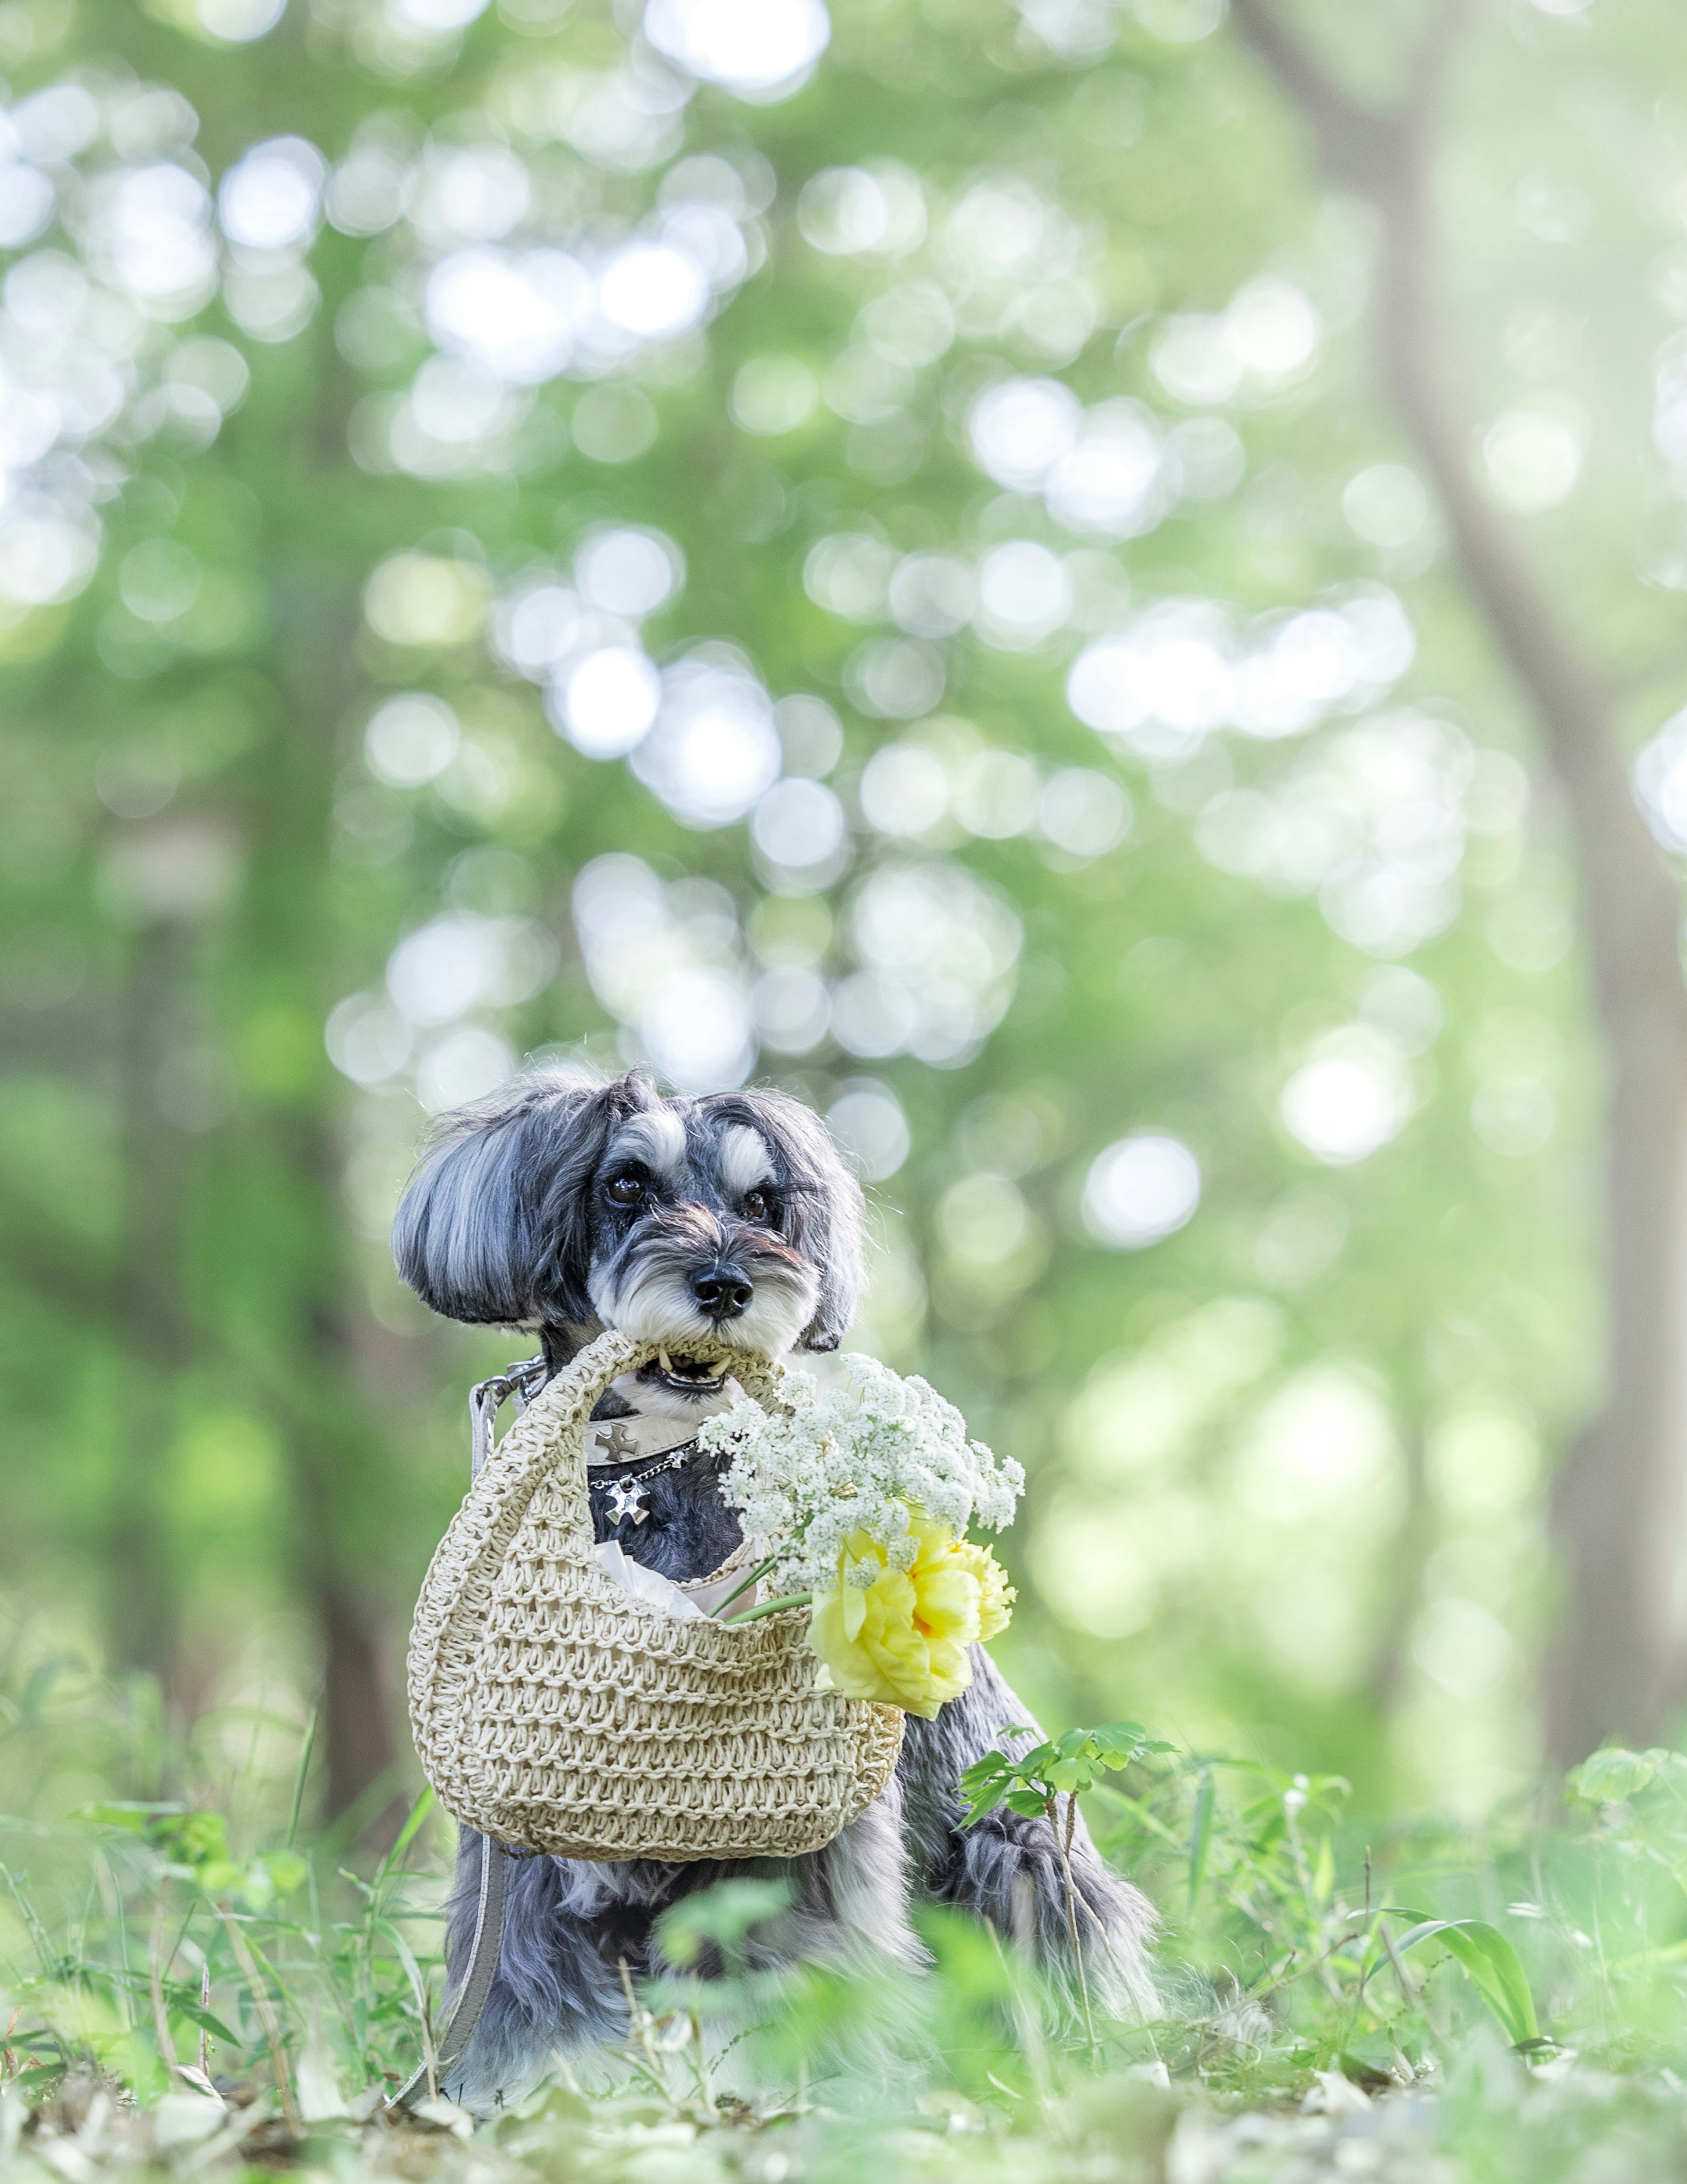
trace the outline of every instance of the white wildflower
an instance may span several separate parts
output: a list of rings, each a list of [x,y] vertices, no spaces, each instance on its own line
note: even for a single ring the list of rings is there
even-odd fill
[[[919,1377],[903,1379],[875,1360],[854,1353],[845,1360],[854,1385],[820,1393],[811,1375],[788,1371],[781,1390],[789,1412],[768,1414],[746,1398],[703,1424],[699,1438],[705,1448],[731,1452],[732,1465],[720,1484],[723,1497],[739,1513],[743,1530],[776,1556],[775,1581],[781,1591],[820,1591],[838,1582],[840,1554],[850,1533],[865,1532],[899,1568],[913,1565],[918,1544],[909,1530],[910,1507],[960,1535],[972,1521],[998,1531],[1011,1521],[1025,1479],[1022,1465],[968,1438],[961,1414]],[[870,1586],[879,1572],[849,1571],[849,1581]]]

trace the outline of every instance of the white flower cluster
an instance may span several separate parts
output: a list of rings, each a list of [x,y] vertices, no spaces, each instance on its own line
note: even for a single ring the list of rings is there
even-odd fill
[[[788,1371],[782,1388],[791,1414],[768,1414],[747,1399],[703,1422],[699,1438],[704,1448],[731,1452],[732,1467],[720,1482],[722,1496],[740,1515],[744,1532],[777,1557],[774,1575],[779,1591],[825,1590],[834,1583],[844,1542],[852,1532],[865,1531],[899,1568],[912,1564],[917,1546],[909,1529],[910,1507],[950,1528],[958,1538],[973,1520],[998,1531],[1011,1521],[1026,1477],[1022,1465],[968,1438],[962,1415],[920,1377],[904,1379],[872,1358],[852,1353],[844,1362],[855,1386],[820,1393],[811,1375]],[[863,1564],[860,1581],[869,1584],[882,1568]]]

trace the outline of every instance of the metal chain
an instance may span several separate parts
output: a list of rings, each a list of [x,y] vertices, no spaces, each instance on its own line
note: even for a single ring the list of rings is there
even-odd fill
[[[475,1385],[470,1390],[471,1438],[471,1479],[476,1477],[493,1448],[497,1412],[505,1400],[514,1399],[518,1413],[532,1401],[548,1379],[550,1369],[543,1354],[510,1364],[503,1372]]]
[[[646,1480],[681,1467],[699,1452],[699,1444],[693,1440],[671,1452],[643,1470],[615,1479],[592,1479],[589,1483],[593,1491],[609,1491],[615,1489],[642,1485]],[[608,1464],[594,1465],[593,1468],[606,1469],[615,1468]]]

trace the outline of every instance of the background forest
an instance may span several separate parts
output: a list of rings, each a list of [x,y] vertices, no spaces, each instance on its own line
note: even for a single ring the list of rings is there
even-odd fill
[[[1687,822],[1687,20],[1660,3],[1281,8],[1242,0],[5,0],[0,6],[0,1244],[7,1806],[55,1819],[102,1795],[157,1796],[193,1736],[252,1781],[288,1781],[316,1708],[306,1822],[388,1831],[416,1791],[398,1688],[409,1602],[466,1478],[466,1387],[521,1346],[433,1323],[390,1271],[385,1231],[429,1116],[533,1061],[647,1062],[669,1086],[782,1083],[826,1113],[871,1184],[878,1252],[857,1342],[932,1379],[1033,1480],[1008,1555],[1022,1594],[1004,1664],[1054,1726],[1129,1714],[1176,1743],[1348,1775],[1361,1808],[1479,1814],[1607,1738],[1662,1740],[1682,1701],[1687,1043],[1677,873]],[[79,1713],[102,1669],[125,1696]]]

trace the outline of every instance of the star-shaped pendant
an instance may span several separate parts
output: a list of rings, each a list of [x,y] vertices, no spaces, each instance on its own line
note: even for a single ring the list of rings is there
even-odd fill
[[[612,1521],[619,1523],[630,1518],[635,1524],[641,1524],[649,1513],[644,1507],[644,1489],[637,1482],[626,1481],[611,1486],[610,1514]]]

